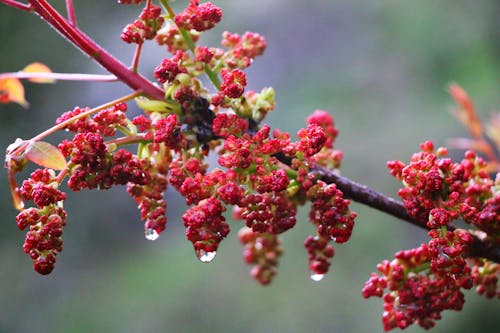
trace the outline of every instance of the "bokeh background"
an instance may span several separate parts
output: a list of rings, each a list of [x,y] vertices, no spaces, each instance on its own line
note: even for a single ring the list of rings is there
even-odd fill
[[[233,231],[220,248],[216,259],[210,264],[199,263],[185,238],[181,218],[185,205],[175,192],[168,191],[169,228],[155,243],[145,240],[137,209],[123,188],[70,194],[66,206],[69,216],[64,233],[65,247],[51,276],[42,277],[33,271],[31,260],[21,251],[25,233],[17,231],[5,176],[3,172],[0,177],[0,332],[331,332],[381,332],[382,301],[378,299],[363,300],[360,290],[377,263],[391,256],[398,250],[417,246],[427,238],[424,232],[395,219],[357,204],[352,207],[360,214],[350,243],[338,246],[330,274],[317,284],[309,279],[303,239],[314,230],[308,223],[306,210],[301,210],[297,227],[283,236],[284,255],[275,281],[269,287],[261,287],[249,277],[236,236],[239,222],[232,222]],[[422,141],[431,139],[438,145],[446,144],[446,138],[466,135],[465,130],[447,112],[452,104],[445,87],[452,81],[460,83],[473,98],[482,118],[487,119],[499,105],[500,57],[500,3],[495,0],[470,1],[466,0],[419,1],[399,0],[352,1],[253,0],[249,1],[214,1],[223,9],[225,17],[216,30],[202,41],[217,46],[222,30],[242,33],[248,30],[264,34],[269,45],[264,57],[258,58],[248,71],[250,88],[259,90],[264,86],[273,86],[277,94],[277,109],[268,118],[272,126],[295,133],[315,108],[330,110],[340,131],[337,147],[346,151],[342,174],[390,195],[395,195],[399,184],[387,173],[385,162],[392,159],[407,160]],[[0,5],[0,72],[17,70],[34,61],[41,61],[57,72],[104,73],[102,69],[76,50],[34,15]],[[119,83],[59,83],[52,85],[25,84],[31,108],[24,109],[16,105],[0,105],[0,144],[5,148],[18,137],[29,138],[52,125],[57,115],[76,106],[96,106],[130,91]],[[118,6],[114,0],[101,1],[75,1],[80,27],[125,63],[131,62],[133,48],[118,39],[121,29],[139,13],[135,6]],[[488,301],[468,291],[463,312],[445,312],[436,332],[500,332],[499,301]],[[162,48],[146,47],[140,71],[151,78],[153,68],[166,54]],[[188,0],[179,0],[173,5],[179,10]],[[407,332],[421,332],[419,327],[411,327]],[[53,1],[57,7],[63,7],[64,1]]]

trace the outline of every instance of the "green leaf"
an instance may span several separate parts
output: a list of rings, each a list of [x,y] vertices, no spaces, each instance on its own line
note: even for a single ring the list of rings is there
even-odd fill
[[[167,101],[151,100],[147,98],[143,97],[139,97],[135,99],[135,100],[138,107],[146,111],[172,114],[173,113],[180,114],[181,110],[180,106],[177,102],[173,101]]]
[[[26,150],[25,157],[34,163],[44,167],[53,169],[58,170],[63,170],[66,166],[66,160],[63,154],[59,150],[58,148],[54,146],[49,143],[40,141],[40,142],[31,142]]]

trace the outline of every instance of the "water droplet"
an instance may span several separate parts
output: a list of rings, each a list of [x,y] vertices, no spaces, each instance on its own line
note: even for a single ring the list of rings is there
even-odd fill
[[[205,263],[209,263],[210,262],[215,258],[216,254],[216,252],[215,251],[209,252],[203,251],[205,250],[200,250],[197,254],[200,261]]]
[[[324,274],[320,274],[314,273],[315,274],[311,274],[310,278],[314,281],[317,282],[321,281],[324,277]]]
[[[156,230],[152,229],[146,229],[145,234],[145,238],[148,240],[153,241],[157,239],[158,239],[159,235]]]

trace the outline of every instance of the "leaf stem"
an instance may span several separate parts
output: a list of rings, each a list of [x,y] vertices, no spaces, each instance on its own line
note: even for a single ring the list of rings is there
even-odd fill
[[[72,0],[66,0],[66,4],[68,19],[70,24],[74,27],[78,26],[77,25],[76,17]]]
[[[132,63],[132,67],[131,67],[133,72],[136,73],[138,72],[139,61],[140,59],[143,43],[139,43],[136,48],[135,51]]]
[[[141,90],[133,93],[119,98],[82,113],[74,116],[71,118],[52,127],[41,133],[29,140],[34,142],[38,141],[71,124],[77,120],[83,118],[100,111],[111,107],[119,103],[128,101],[132,99],[141,95],[142,94]]]
[[[119,81],[117,77],[113,75],[88,74],[74,73],[60,73],[38,72],[29,72],[17,71],[19,72],[4,73],[0,74],[0,79],[8,78],[27,79],[50,79],[57,80],[80,81],[109,82],[114,82]]]
[[[26,11],[33,11],[33,7],[29,4],[25,4],[14,0],[0,0],[0,3],[2,3],[12,7]]]

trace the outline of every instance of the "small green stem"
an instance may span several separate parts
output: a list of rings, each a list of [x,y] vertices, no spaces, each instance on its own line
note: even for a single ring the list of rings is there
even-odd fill
[[[430,267],[430,262],[426,262],[422,264],[417,266],[417,267],[410,269],[409,268],[409,272],[411,272],[417,274],[423,271],[425,271],[429,269]]]

